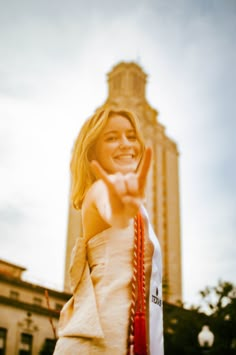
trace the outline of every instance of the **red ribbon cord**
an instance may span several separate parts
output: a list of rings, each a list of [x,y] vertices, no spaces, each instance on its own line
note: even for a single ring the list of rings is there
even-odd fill
[[[145,281],[144,258],[144,225],[142,217],[140,213],[138,213],[137,218],[137,226],[136,230],[138,235],[137,236],[137,269],[138,267],[137,274],[137,305],[134,317],[134,355],[147,355],[147,350],[146,327],[146,315],[145,292]]]

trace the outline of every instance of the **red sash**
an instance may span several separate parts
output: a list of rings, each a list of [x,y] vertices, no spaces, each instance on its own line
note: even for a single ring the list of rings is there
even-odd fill
[[[134,264],[132,284],[132,294],[131,315],[131,319],[130,332],[134,339],[133,344],[134,351],[134,355],[147,355],[146,323],[146,307],[145,294],[146,296],[145,287],[145,277],[144,254],[144,246],[145,242],[144,229],[144,224],[143,219],[141,213],[138,213],[135,219],[135,232],[134,255]]]

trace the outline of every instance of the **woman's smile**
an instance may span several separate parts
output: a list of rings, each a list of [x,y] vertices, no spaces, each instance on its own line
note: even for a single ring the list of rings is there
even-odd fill
[[[127,162],[125,161],[132,161],[134,158],[134,154],[120,154],[114,157],[116,160]]]

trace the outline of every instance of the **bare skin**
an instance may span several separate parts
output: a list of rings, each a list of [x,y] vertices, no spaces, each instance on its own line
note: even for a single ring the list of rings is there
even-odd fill
[[[147,148],[144,152],[142,160],[138,168],[137,172],[132,172],[125,174],[118,172],[109,175],[100,164],[95,160],[91,162],[91,168],[98,180],[93,184],[87,193],[82,206],[82,217],[85,237],[88,239],[95,235],[112,226],[123,228],[127,226],[137,213],[143,200],[148,172],[150,167],[152,153],[151,148]]]

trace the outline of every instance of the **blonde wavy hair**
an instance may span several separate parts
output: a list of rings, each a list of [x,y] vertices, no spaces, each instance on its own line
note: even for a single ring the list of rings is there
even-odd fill
[[[137,138],[139,141],[143,152],[145,146],[137,116],[133,111],[125,108],[123,109],[112,106],[105,106],[105,107],[98,109],[93,116],[86,121],[83,125],[75,142],[70,166],[72,175],[71,196],[71,200],[75,209],[80,209],[85,195],[89,188],[94,182],[96,179],[91,170],[90,165],[93,148],[99,136],[106,125],[108,120],[112,115],[117,114],[129,119],[136,132]]]

